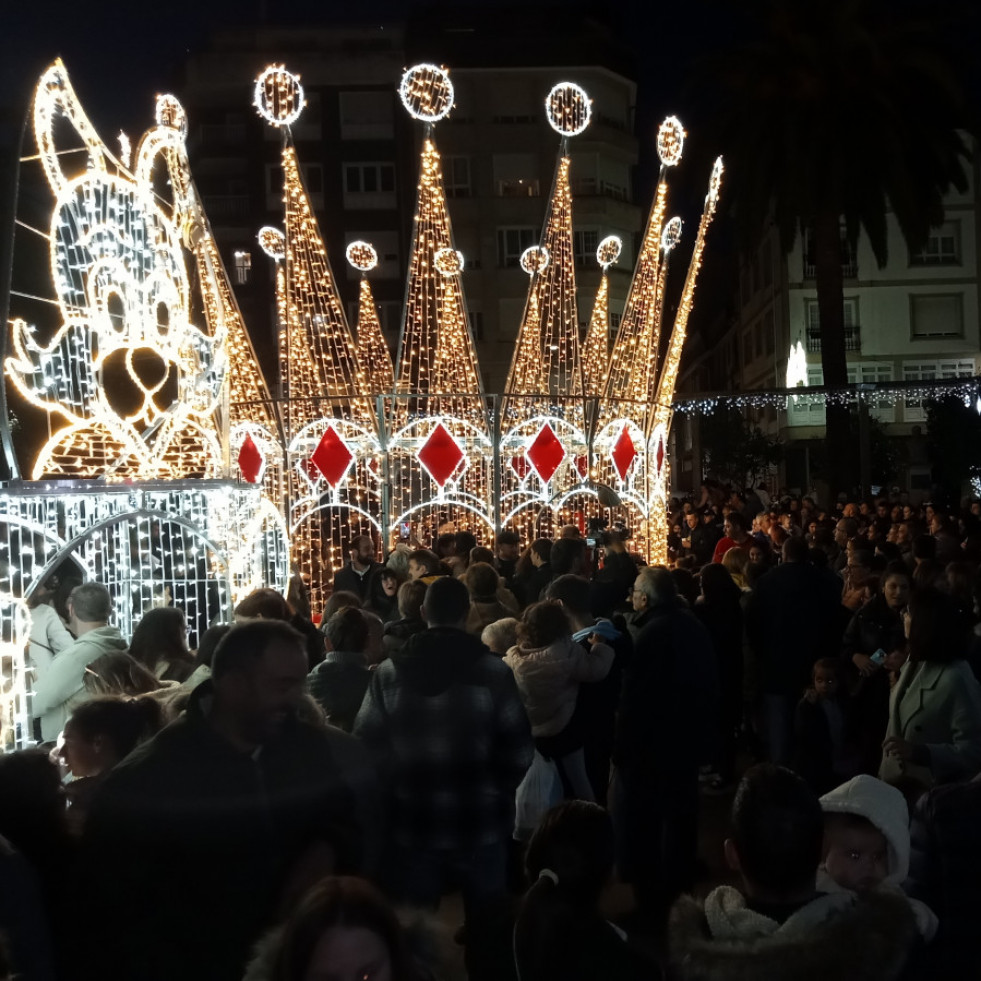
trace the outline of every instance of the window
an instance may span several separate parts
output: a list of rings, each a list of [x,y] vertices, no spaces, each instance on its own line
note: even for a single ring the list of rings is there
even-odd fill
[[[470,157],[461,155],[452,155],[443,158],[444,168],[444,186],[447,197],[470,197],[472,194]]]
[[[611,331],[615,332],[619,330],[621,319],[621,314],[616,312],[611,312],[609,315],[609,320]]]
[[[843,315],[846,351],[861,351],[858,309],[858,300],[855,296],[844,298]],[[820,320],[819,314],[818,300],[805,300],[805,312],[807,336],[807,351],[813,353],[821,351]]]
[[[393,164],[387,163],[357,163],[344,165],[344,189],[346,193],[353,194],[364,193],[391,192],[395,191],[395,169]]]
[[[483,315],[481,311],[470,310],[468,314],[471,330],[474,340],[481,341],[484,339],[484,332]]]
[[[903,364],[903,380],[908,382],[973,377],[976,371],[974,359],[950,359],[930,362],[909,362]],[[921,422],[926,420],[926,409],[923,400],[913,397],[907,397],[904,404],[904,418],[906,422]]]
[[[323,201],[322,197],[324,185],[322,164],[317,163],[301,164],[301,175],[304,185],[314,207],[322,207]],[[276,203],[267,202],[269,206],[281,208],[284,189],[284,177],[283,168],[278,164],[266,164],[266,189],[268,197],[275,197]]]
[[[246,250],[239,250],[234,252],[234,259],[235,281],[236,285],[244,285],[249,282],[251,270],[251,252]]]
[[[846,228],[842,224],[840,231],[841,262],[842,274],[845,278],[854,278],[858,275],[856,250],[848,240]],[[803,274],[805,279],[815,279],[816,273],[813,230],[806,228],[803,240]]]
[[[598,230],[581,230],[573,232],[573,250],[575,264],[581,266],[596,263],[596,252],[599,241]]]
[[[931,230],[928,240],[923,249],[910,256],[910,265],[948,265],[960,263],[960,221],[946,221],[939,227]]]
[[[540,192],[540,183],[537,175],[538,169],[536,156],[532,154],[495,154],[493,158],[493,171],[495,192],[497,196],[512,197],[538,196]]]
[[[946,338],[963,338],[963,325],[962,294],[930,294],[910,295],[910,317],[911,335],[913,339]]]
[[[390,139],[394,137],[393,113],[393,95],[388,91],[341,92],[339,97],[340,117],[340,134],[342,140],[368,139]]]
[[[510,228],[499,228],[497,232],[498,244],[498,265],[507,268],[513,268],[518,267],[521,255],[528,248],[537,244],[538,236],[538,230],[533,227],[514,227]]]
[[[860,362],[847,365],[847,379],[849,384],[888,382],[893,379],[893,369],[890,362]],[[788,402],[788,424],[792,426],[801,425],[824,425],[826,417],[824,401],[819,399],[811,403],[799,402],[792,396]],[[882,423],[894,422],[895,407],[889,404],[871,408],[870,414]],[[808,367],[807,378],[808,387],[823,385],[823,372],[820,365],[812,365]]]

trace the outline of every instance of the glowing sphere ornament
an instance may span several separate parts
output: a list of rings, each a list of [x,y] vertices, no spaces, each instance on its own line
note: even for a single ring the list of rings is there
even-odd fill
[[[367,272],[377,267],[378,263],[378,254],[371,244],[362,240],[357,240],[348,245],[346,251],[346,258],[350,265],[362,272]]]
[[[276,127],[289,126],[298,119],[305,105],[304,91],[297,76],[286,70],[284,66],[273,65],[266,68],[256,80],[254,90],[254,105],[259,113],[267,122]]]
[[[662,164],[667,167],[676,166],[681,160],[685,136],[686,134],[682,124],[677,117],[672,116],[665,119],[659,128],[657,136],[657,151]]]
[[[412,67],[404,73],[399,88],[399,94],[404,107],[413,118],[426,122],[435,122],[447,116],[453,106],[454,88],[445,69],[431,64],[423,63]]]
[[[183,138],[187,136],[187,117],[183,106],[175,96],[168,94],[156,96],[155,121],[158,126],[164,126],[178,130]]]
[[[278,261],[284,259],[286,254],[286,240],[283,231],[272,226],[263,226],[256,235],[258,243],[267,256]]]
[[[443,248],[436,252],[434,258],[434,265],[438,272],[447,277],[456,275],[462,272],[464,265],[464,258],[461,252],[450,248]]]
[[[556,85],[552,88],[545,100],[546,113],[550,124],[556,131],[565,136],[573,136],[582,133],[588,126],[591,116],[591,101],[584,89],[575,83],[563,82]]]
[[[607,268],[618,260],[622,251],[622,241],[618,236],[610,235],[603,239],[598,245],[596,254],[597,262],[605,269]]]
[[[534,275],[542,272],[548,267],[551,257],[548,249],[543,246],[531,246],[524,251],[521,256],[519,262],[523,271],[529,275]]]
[[[680,242],[682,233],[682,220],[676,216],[669,220],[662,234],[661,241],[661,248],[663,252],[667,253],[674,249]]]

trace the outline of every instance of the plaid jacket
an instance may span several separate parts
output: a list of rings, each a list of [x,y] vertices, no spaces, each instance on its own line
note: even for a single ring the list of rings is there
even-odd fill
[[[533,748],[529,724],[510,669],[475,638],[456,628],[431,628],[410,637],[404,650],[379,666],[373,676],[353,730],[378,759],[390,800],[390,817],[393,836],[400,845],[428,850],[468,850],[508,838],[513,828],[515,791],[531,763]]]

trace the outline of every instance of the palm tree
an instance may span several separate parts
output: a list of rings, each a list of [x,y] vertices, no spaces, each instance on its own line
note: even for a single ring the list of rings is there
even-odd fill
[[[699,74],[710,86],[714,136],[728,163],[730,207],[743,243],[755,247],[768,221],[776,223],[784,252],[792,249],[797,233],[811,233],[811,261],[815,265],[824,383],[835,387],[847,385],[842,263],[844,248],[855,248],[860,231],[865,233],[880,268],[887,260],[887,212],[892,212],[911,253],[923,248],[931,228],[942,223],[945,194],[952,186],[965,191],[968,181],[964,164],[969,155],[960,131],[966,126],[963,92],[940,34],[941,17],[937,4],[928,4],[929,21],[903,9],[898,0],[764,0],[750,24],[751,37],[714,56]],[[826,418],[832,492],[848,487],[848,408],[829,404]]]

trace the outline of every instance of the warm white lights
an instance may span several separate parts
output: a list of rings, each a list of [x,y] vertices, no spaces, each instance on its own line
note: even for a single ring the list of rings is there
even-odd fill
[[[674,249],[680,242],[682,234],[682,220],[678,217],[673,217],[666,224],[661,240],[661,248],[663,253],[668,253]]]
[[[563,82],[556,85],[551,89],[545,101],[546,112],[550,126],[564,136],[573,136],[582,133],[589,124],[591,116],[591,100],[583,88],[575,83]]]
[[[550,254],[547,248],[543,246],[529,246],[522,254],[519,260],[519,264],[523,271],[529,275],[534,275],[543,272],[548,266],[550,262]]]
[[[408,113],[417,120],[428,122],[435,122],[447,116],[453,106],[454,90],[447,71],[435,65],[423,63],[412,67],[404,73],[399,88],[399,94],[403,105]]]
[[[444,276],[453,276],[459,274],[464,269],[464,257],[460,251],[450,248],[445,248],[436,252],[434,256],[434,267]]]
[[[659,128],[657,136],[657,151],[662,164],[667,167],[675,166],[680,162],[686,133],[680,121],[677,117],[672,116],[665,119]]]
[[[346,249],[346,258],[350,265],[362,272],[367,272],[376,268],[378,264],[377,252],[371,244],[360,239],[349,244]]]
[[[257,237],[258,243],[266,255],[275,260],[282,260],[286,254],[286,242],[284,233],[279,229],[272,226],[263,226],[258,230]]]
[[[596,255],[597,262],[605,269],[616,262],[620,257],[622,250],[622,241],[617,235],[610,235],[603,239],[599,244],[597,248]]]
[[[181,138],[185,138],[187,134],[187,119],[185,110],[177,98],[169,94],[156,96],[155,121],[157,125],[178,130]]]
[[[277,127],[289,126],[298,119],[305,105],[304,92],[297,75],[292,74],[281,65],[271,65],[260,74],[255,82],[253,104],[261,116],[270,124]]]
[[[806,353],[802,341],[798,340],[790,349],[786,377],[786,388],[794,388],[800,386],[806,386],[808,382],[807,361]]]

